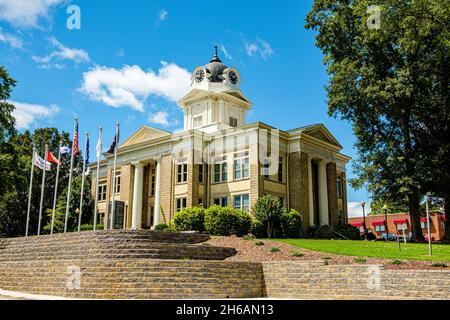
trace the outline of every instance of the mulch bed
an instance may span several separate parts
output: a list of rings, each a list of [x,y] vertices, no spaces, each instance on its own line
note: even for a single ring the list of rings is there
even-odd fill
[[[231,247],[235,248],[239,252],[235,256],[228,258],[227,261],[267,262],[272,261],[310,261],[327,260],[329,264],[336,264],[340,265],[345,264],[382,265],[387,269],[396,269],[435,270],[450,269],[450,264],[448,268],[432,267],[433,261],[409,260],[400,260],[403,264],[392,264],[393,259],[386,259],[365,257],[366,262],[360,259],[355,261],[359,257],[352,256],[348,256],[317,252],[283,243],[266,240],[247,240],[237,237],[212,237],[207,243],[214,246]],[[304,255],[300,257],[292,256],[293,253],[300,253]],[[272,248],[280,248],[279,252],[271,252]],[[264,245],[257,245],[257,243],[262,244]]]

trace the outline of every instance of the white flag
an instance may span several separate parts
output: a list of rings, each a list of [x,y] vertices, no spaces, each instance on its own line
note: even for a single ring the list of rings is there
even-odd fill
[[[100,158],[101,154],[101,150],[102,142],[100,138],[99,138],[96,148],[97,154],[97,158]]]
[[[45,166],[44,164],[45,160],[40,157],[35,151],[33,157],[34,165],[36,166],[42,170],[44,170],[44,166],[46,171],[50,171],[51,169],[51,163],[47,161]]]

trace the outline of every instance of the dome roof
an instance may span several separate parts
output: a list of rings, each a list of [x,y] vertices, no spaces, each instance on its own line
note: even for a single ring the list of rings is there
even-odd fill
[[[225,64],[224,65],[218,56],[218,52],[217,51],[218,47],[216,45],[215,47],[215,52],[214,56],[211,60],[205,67],[208,73],[210,73],[210,82],[222,82],[224,79],[223,75],[224,71],[228,68]]]

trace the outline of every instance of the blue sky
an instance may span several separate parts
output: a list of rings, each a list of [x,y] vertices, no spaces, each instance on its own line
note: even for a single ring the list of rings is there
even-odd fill
[[[175,101],[181,96],[186,86],[179,79],[185,79],[196,66],[206,64],[213,55],[213,45],[221,45],[220,56],[225,64],[236,67],[242,75],[241,90],[253,101],[254,106],[248,117],[249,122],[261,121],[282,129],[289,129],[313,123],[324,123],[344,147],[343,153],[355,158],[354,137],[348,123],[328,117],[327,111],[325,87],[327,78],[320,50],[315,47],[314,33],[304,29],[304,19],[312,4],[312,0],[292,1],[280,3],[275,1],[168,1],[146,0],[127,1],[95,0],[0,0],[0,62],[18,82],[11,99],[18,107],[16,114],[19,129],[53,126],[71,132],[75,114],[80,118],[80,132],[91,131],[91,142],[96,141],[98,127],[103,126],[105,142],[113,139],[115,121],[121,122],[121,137],[127,137],[144,124],[172,131],[182,127],[182,113]],[[77,5],[81,11],[81,29],[69,30],[66,25],[69,15],[66,11],[70,5]],[[365,190],[352,190],[349,186],[348,195],[349,202],[367,201],[368,195]]]

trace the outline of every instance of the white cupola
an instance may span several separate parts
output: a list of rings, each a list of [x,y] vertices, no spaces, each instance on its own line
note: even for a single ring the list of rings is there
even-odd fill
[[[240,89],[240,82],[241,78],[237,69],[233,67],[228,67],[218,58],[218,47],[215,45],[215,54],[208,64],[195,68],[191,76],[191,91],[178,102],[184,113],[184,130],[197,129],[206,132],[212,132],[233,127],[240,127],[246,125],[246,116],[247,112],[252,106],[251,101],[243,95]]]

